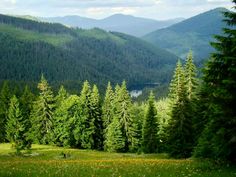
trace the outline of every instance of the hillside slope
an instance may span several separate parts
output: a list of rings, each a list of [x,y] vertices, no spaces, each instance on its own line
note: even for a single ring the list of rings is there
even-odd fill
[[[158,30],[151,33],[142,38],[148,41],[177,55],[183,58],[185,57],[189,50],[193,50],[196,60],[200,61],[208,58],[213,49],[209,44],[209,42],[214,40],[213,35],[220,34],[222,28],[226,25],[223,21],[223,16],[222,12],[227,11],[227,9],[223,8],[217,8],[198,15],[171,26],[167,28]]]
[[[120,33],[109,33],[99,29],[84,30],[68,28],[59,24],[54,24],[42,23],[24,19],[0,15],[0,74],[0,80],[10,80],[30,82],[38,81],[42,72],[49,81],[53,82],[66,84],[73,88],[81,84],[84,80],[88,80],[99,85],[104,88],[109,80],[114,84],[125,79],[130,87],[135,84],[151,83],[154,82],[165,83],[169,81],[172,73],[172,70],[176,62],[177,57],[164,50],[155,47],[148,43],[137,38]]]

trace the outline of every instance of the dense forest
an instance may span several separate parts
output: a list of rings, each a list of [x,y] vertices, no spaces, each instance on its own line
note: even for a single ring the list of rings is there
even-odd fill
[[[67,147],[102,150],[113,152],[139,152],[150,153],[167,152],[171,157],[178,158],[187,158],[191,156],[201,158],[210,158],[219,161],[236,162],[236,113],[233,107],[236,103],[236,72],[236,47],[236,33],[235,26],[236,12],[225,12],[224,14],[228,27],[223,29],[224,36],[216,36],[216,42],[211,44],[216,50],[205,66],[202,78],[197,78],[197,70],[194,64],[194,57],[190,51],[184,64],[181,60],[177,60],[176,67],[169,88],[168,98],[156,101],[151,91],[147,102],[139,103],[132,102],[124,80],[121,85],[112,85],[109,81],[104,98],[100,96],[98,87],[94,84],[87,81],[83,82],[83,86],[79,95],[71,94],[62,86],[55,95],[45,76],[41,74],[41,78],[37,86],[38,94],[34,95],[27,85],[23,92],[16,91],[12,93],[13,88],[10,88],[8,81],[5,81],[1,89],[0,96],[0,142],[11,142],[17,153],[24,149],[29,149],[32,143],[45,144],[53,144],[58,146]],[[232,1],[236,4],[236,0]]]
[[[35,87],[37,82],[40,78],[42,72],[56,89],[62,84],[70,91],[75,92],[81,88],[83,81],[88,80],[92,83],[98,85],[104,93],[106,84],[109,80],[113,84],[120,83],[123,79],[127,80],[128,88],[135,84],[156,83],[168,83],[171,77],[171,72],[174,68],[177,58],[175,55],[169,53],[162,49],[157,48],[146,42],[134,37],[115,32],[106,32],[100,29],[96,29],[86,30],[69,28],[59,24],[53,24],[40,22],[2,15],[0,15],[0,66],[0,81],[6,80],[13,81],[23,81]]]

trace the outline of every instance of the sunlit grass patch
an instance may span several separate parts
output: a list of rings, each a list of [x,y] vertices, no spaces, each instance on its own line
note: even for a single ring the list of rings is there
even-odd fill
[[[228,166],[222,167],[213,165],[210,161],[200,161],[192,159],[184,159],[180,160],[172,159],[168,159],[167,154],[145,154],[123,153],[109,153],[100,151],[84,150],[73,149],[50,146],[38,145],[33,145],[30,152],[25,151],[21,156],[13,155],[14,150],[12,150],[10,144],[0,144],[0,176],[14,176],[21,177],[28,176],[32,177],[51,176],[79,177],[94,176],[108,177],[112,176],[117,177],[153,177],[157,176],[164,177],[175,177],[173,176],[185,177],[189,176],[200,177],[204,176],[211,177],[232,177],[236,176],[236,168]],[[63,154],[68,155],[64,158]],[[35,154],[33,155],[25,155],[27,154]]]

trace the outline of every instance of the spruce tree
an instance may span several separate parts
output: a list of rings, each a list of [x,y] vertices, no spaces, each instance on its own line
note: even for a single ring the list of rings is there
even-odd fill
[[[94,132],[93,136],[94,142],[94,148],[99,150],[103,149],[103,131],[104,131],[103,128],[102,116],[101,109],[100,98],[98,89],[96,85],[94,85],[92,91],[90,99],[91,105],[91,117],[93,117],[94,121]]]
[[[128,91],[126,87],[126,83],[124,80],[120,89],[118,86],[116,90],[116,95],[115,100],[116,98],[115,105],[115,115],[119,120],[121,125],[121,129],[122,133],[125,138],[125,151],[131,150],[135,147],[137,142],[136,137],[136,131],[135,129],[136,125],[134,125],[135,123],[133,120],[132,109],[132,105],[130,96]]]
[[[26,125],[26,121],[24,119],[21,111],[19,102],[16,96],[13,96],[11,100],[10,101],[10,105],[8,113],[8,117],[6,127],[7,138],[15,149],[16,149],[16,152],[19,153],[21,149],[22,150],[26,148],[29,148],[31,144],[30,143],[28,140]]]
[[[11,97],[11,95],[8,83],[7,81],[4,81],[0,94],[0,143],[6,141],[6,132],[5,130],[7,117],[8,115],[9,102]]]
[[[112,121],[108,126],[107,134],[106,135],[105,146],[105,150],[109,151],[110,152],[120,152],[124,151],[125,145],[125,138],[122,133],[121,129],[121,125],[119,120],[118,117],[114,117],[112,120]]]
[[[236,47],[236,28],[235,30],[236,22],[236,13],[228,11],[224,13],[226,18],[225,20],[229,26],[227,28],[223,29],[224,35],[220,36],[216,36],[217,41],[212,44],[216,51],[208,62],[205,68],[203,80],[204,80],[204,91],[208,97],[207,112],[205,113],[206,117],[209,121],[200,139],[199,138],[199,143],[195,151],[196,156],[204,157],[208,157],[218,159],[228,160],[236,162],[236,112],[234,108],[236,104]],[[232,1],[236,4],[236,0]],[[236,7],[234,5],[234,10]]]
[[[114,113],[113,106],[114,108],[114,95],[110,82],[108,82],[108,83],[105,96],[102,108],[102,116],[104,131],[104,137],[107,131],[108,126],[112,121],[112,120]]]
[[[193,144],[192,120],[190,113],[191,108],[187,93],[187,88],[185,85],[185,81],[184,72],[181,64],[179,60],[173,77],[174,83],[171,87],[172,93],[171,92],[172,105],[171,110],[172,108],[171,118],[167,129],[168,131],[168,147],[170,155],[173,157],[179,158],[183,158],[190,157],[192,152]]]
[[[78,111],[80,111],[81,110],[79,97],[76,95],[71,95],[66,99],[62,101],[60,105],[55,111],[54,118],[55,116],[54,133],[55,137],[54,140],[55,144],[59,146],[70,147],[79,147],[79,143],[77,141],[74,132],[75,134],[76,127],[77,129],[79,119],[77,119],[78,117]]]
[[[184,71],[180,60],[177,61],[179,62],[177,62],[173,77],[170,84],[169,90],[169,94],[168,96],[173,104],[179,99],[179,94],[181,89],[183,85],[184,77]]]
[[[69,95],[63,85],[61,85],[57,95],[55,98],[56,103],[56,107],[59,107],[62,101],[64,101],[67,97],[68,99],[68,95]]]
[[[193,96],[196,94],[197,82],[196,76],[197,76],[196,70],[196,66],[194,64],[193,60],[193,56],[192,51],[190,51],[187,57],[186,62],[184,69],[185,79],[185,85],[187,88],[187,95],[189,100],[190,100],[195,97]]]
[[[158,131],[157,112],[156,107],[155,109],[154,97],[153,92],[150,92],[148,103],[148,107],[147,110],[143,124],[142,137],[142,146],[143,152],[148,153],[154,153],[158,151],[158,139],[157,135]]]
[[[29,146],[30,146],[32,142],[32,138],[29,137],[31,137],[30,134],[30,129],[32,125],[31,124],[30,117],[30,113],[32,109],[33,101],[34,103],[35,98],[34,94],[31,92],[30,88],[26,85],[24,89],[23,93],[20,98],[21,99],[19,99],[22,112],[22,114],[25,124],[25,129],[27,133]]]
[[[91,89],[90,85],[88,81],[85,81],[83,85],[82,92],[81,90],[80,100],[83,113],[82,114],[82,125],[83,129],[81,131],[81,146],[84,148],[90,149],[94,148],[94,141],[93,137],[95,132],[94,120],[96,119],[92,116],[91,109]]]
[[[31,114],[32,132],[33,137],[34,139],[37,143],[46,144],[51,144],[53,140],[53,125],[54,121],[53,117],[53,113],[55,106],[55,101],[52,90],[44,76],[42,74],[40,82],[38,84],[38,88],[40,92],[38,97],[36,101],[34,102],[33,107]]]

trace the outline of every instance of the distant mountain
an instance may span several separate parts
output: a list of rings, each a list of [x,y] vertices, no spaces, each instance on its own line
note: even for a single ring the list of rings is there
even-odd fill
[[[59,84],[63,84],[68,88],[77,91],[79,87],[84,80],[88,80],[92,83],[98,84],[101,88],[105,88],[108,81],[110,81],[114,84],[126,80],[129,86],[148,83],[168,83],[171,77],[177,58],[176,56],[162,49],[156,47],[143,40],[125,34],[114,32],[110,33],[100,29],[96,29],[86,30],[69,28],[63,25],[38,22],[21,18],[0,15],[0,76],[0,80],[8,80],[28,82],[37,82],[42,72],[51,83]]]
[[[183,18],[178,18],[169,20],[161,21],[154,20],[150,19],[135,17],[130,15],[116,14],[100,20],[97,20],[78,16],[70,16],[58,17],[44,18],[40,18],[40,20],[50,22],[54,22],[61,23],[68,26],[74,27],[78,27],[86,29],[96,28],[94,27],[105,29],[103,30],[111,31],[120,32],[135,36],[140,37],[153,31],[159,29],[170,26],[183,20]]]
[[[218,8],[211,10],[193,17],[171,26],[167,28],[158,30],[144,36],[143,39],[171,52],[178,56],[184,58],[191,49],[194,53],[196,61],[201,61],[209,57],[211,52],[215,51],[214,50],[209,43],[215,40],[213,36],[217,34],[221,34],[222,28],[225,27],[225,23],[221,20],[224,18],[222,12],[227,11],[227,9],[223,8]]]

